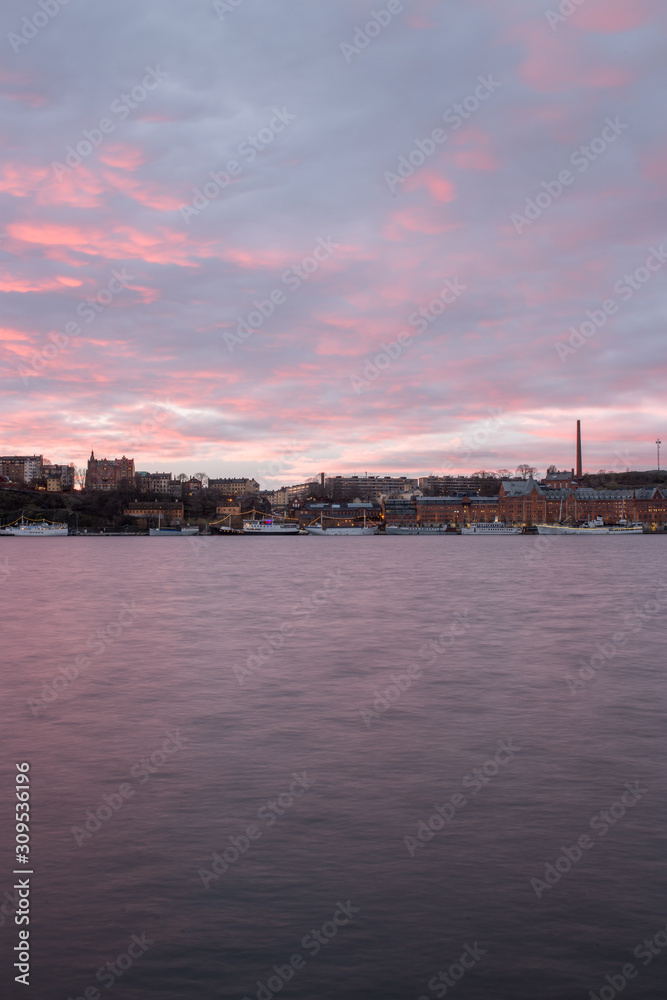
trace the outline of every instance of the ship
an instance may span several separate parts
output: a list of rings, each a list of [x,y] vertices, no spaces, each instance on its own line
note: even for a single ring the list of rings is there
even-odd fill
[[[69,532],[67,524],[53,523],[43,520],[39,522],[26,519],[22,516],[19,522],[0,528],[0,534],[13,536],[48,537],[56,537],[67,536]]]
[[[602,518],[597,518],[583,525],[548,524],[537,524],[537,532],[541,535],[597,535],[620,534],[643,534],[643,528],[641,523],[633,523],[621,522],[611,525],[605,525]]]
[[[191,536],[199,534],[199,527],[182,526],[184,527],[177,526],[175,527],[167,527],[149,528],[149,536]]]
[[[355,525],[330,527],[325,527],[323,523],[324,515],[320,514],[320,523],[306,526],[306,530],[310,535],[343,536],[373,535],[377,533],[377,525],[374,523],[367,524],[366,519],[366,512],[364,509],[363,516],[363,524],[359,525]]]
[[[244,533],[242,529],[234,528],[230,527],[228,524],[224,524],[224,519],[218,522],[211,522],[209,525],[210,534],[215,535],[241,535]]]
[[[466,535],[471,534],[501,535],[506,534],[519,534],[523,531],[521,525],[510,524],[497,520],[492,522],[472,522],[467,526],[462,526],[461,533]]]
[[[300,533],[300,527],[298,522],[292,521],[277,521],[270,517],[266,517],[254,520],[244,520],[243,525],[243,533],[250,535],[296,535]]]

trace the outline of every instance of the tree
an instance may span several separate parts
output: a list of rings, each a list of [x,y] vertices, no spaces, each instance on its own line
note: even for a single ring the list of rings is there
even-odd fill
[[[78,467],[80,468],[75,467],[74,479],[75,481],[75,486],[79,488],[80,490],[84,489],[87,469]]]
[[[520,475],[521,479],[526,480],[530,478],[536,470],[532,467],[526,464],[522,464],[517,467],[516,472]]]

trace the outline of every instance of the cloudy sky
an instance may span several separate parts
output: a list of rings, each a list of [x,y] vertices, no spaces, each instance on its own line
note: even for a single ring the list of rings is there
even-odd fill
[[[1,7],[2,163],[0,174],[1,414],[0,453],[42,453],[52,461],[84,462],[93,447],[98,456],[134,455],[138,469],[256,475],[269,486],[320,473],[419,474],[549,465],[573,466],[574,420],[583,419],[585,468],[655,468],[655,439],[666,427],[664,328],[667,267],[664,31],[667,11],[662,0],[393,0],[197,0],[12,0]]]

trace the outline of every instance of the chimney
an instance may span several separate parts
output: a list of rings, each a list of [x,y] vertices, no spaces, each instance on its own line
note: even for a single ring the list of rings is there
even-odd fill
[[[320,476],[321,482],[321,486],[324,490],[325,482],[325,473],[321,471]]]
[[[582,478],[582,459],[581,436],[581,421],[577,419],[577,439],[576,462],[576,474],[577,478]]]

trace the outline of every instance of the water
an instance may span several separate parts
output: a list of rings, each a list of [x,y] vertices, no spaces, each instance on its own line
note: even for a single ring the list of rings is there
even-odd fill
[[[269,997],[407,1000],[448,995],[477,1000],[612,997],[628,962],[638,971],[625,987],[632,1000],[661,996],[667,953],[632,955],[645,938],[667,942],[665,753],[666,747],[664,537],[449,537],[437,538],[2,539],[2,735],[1,894],[13,886],[14,762],[30,762],[32,810],[31,992],[12,984],[11,956],[18,928],[2,914],[0,940],[6,994],[52,1000],[112,994],[128,1000]],[[625,795],[606,831],[596,816]]]

